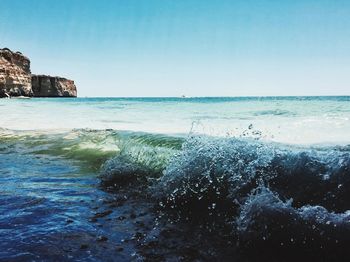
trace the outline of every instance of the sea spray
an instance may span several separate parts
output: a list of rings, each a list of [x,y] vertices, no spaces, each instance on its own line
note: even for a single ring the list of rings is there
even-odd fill
[[[236,246],[243,256],[259,259],[259,254],[266,252],[283,260],[287,257],[294,259],[321,257],[333,259],[350,255],[346,244],[350,239],[349,223],[350,189],[350,152],[348,146],[294,146],[264,142],[249,138],[224,138],[191,135],[187,138],[141,133],[106,130],[101,131],[86,129],[48,135],[38,133],[3,130],[1,150],[41,156],[59,157],[78,164],[83,167],[91,165],[95,170],[100,168],[101,184],[110,191],[122,189],[123,195],[136,191],[135,200],[140,199],[155,209],[160,232],[167,227],[167,223],[174,226],[175,233],[177,222],[184,230],[186,224],[206,237],[225,239],[216,248],[230,249],[237,253]]]
[[[240,140],[233,138],[229,138],[225,139],[202,136],[192,136],[183,145],[182,151],[173,156],[163,175],[154,187],[154,197],[159,200],[162,206],[170,208],[175,212],[184,213],[186,217],[191,216],[204,218],[219,213],[223,216],[231,216],[235,211],[247,193],[259,183],[258,179],[267,167],[272,159],[274,154],[272,149],[268,146],[251,140]]]
[[[254,261],[266,260],[273,261],[288,261],[317,259],[331,261],[341,261],[350,255],[347,246],[350,240],[350,215],[349,211],[337,214],[329,211],[321,206],[312,206],[308,205],[297,208],[293,208],[293,200],[282,201],[278,195],[265,187],[261,187],[253,191],[241,208],[239,215],[236,220],[236,224],[235,233],[238,233],[237,244],[238,242],[240,252]]]
[[[350,209],[350,152],[345,150],[345,148],[329,147],[331,148],[309,149],[297,149],[285,151],[277,156],[272,163],[273,172],[276,174],[269,182],[269,187],[274,191],[279,193],[284,199],[293,198],[293,206],[298,207],[306,205],[319,205],[323,206],[331,211],[338,212],[343,212]]]

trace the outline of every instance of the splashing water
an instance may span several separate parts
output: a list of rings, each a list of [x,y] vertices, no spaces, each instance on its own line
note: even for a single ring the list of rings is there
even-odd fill
[[[209,232],[214,236],[224,236],[231,243],[227,247],[249,259],[281,260],[314,259],[341,260],[349,255],[348,246],[350,234],[350,196],[349,99],[345,97],[331,98],[268,98],[138,99],[86,99],[58,100],[38,99],[27,101],[0,101],[0,106],[7,112],[1,120],[0,141],[0,201],[1,205],[0,226],[2,245],[0,259],[81,259],[100,260],[106,256],[129,260],[139,254],[136,247],[126,248],[130,255],[116,254],[108,245],[125,238],[129,229],[101,226],[89,223],[92,210],[96,205],[104,207],[102,199],[111,195],[99,187],[108,188],[108,192],[138,192],[137,196],[160,212],[169,215],[170,223],[186,223]],[[94,246],[93,252],[81,251],[79,245],[92,242],[105,243],[101,234],[107,235],[109,240],[104,244]],[[118,209],[99,212],[96,216],[123,216]],[[31,121],[27,121],[21,110],[25,107],[31,110]],[[56,245],[64,247],[63,251],[55,249]]]

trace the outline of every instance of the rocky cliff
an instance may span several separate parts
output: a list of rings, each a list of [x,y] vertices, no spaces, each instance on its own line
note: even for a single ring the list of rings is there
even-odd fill
[[[30,69],[30,60],[19,52],[15,53],[5,47],[4,49],[0,49],[0,97],[15,96],[32,96],[31,74]]]
[[[32,75],[32,89],[34,97],[77,97],[77,92],[76,87],[73,81],[65,78],[59,77],[55,77],[44,75]]]
[[[19,52],[13,52],[7,48],[0,49],[0,97],[23,96],[46,97],[77,97],[77,90],[74,81],[60,77],[55,77],[44,75],[32,75],[30,68],[30,60]]]

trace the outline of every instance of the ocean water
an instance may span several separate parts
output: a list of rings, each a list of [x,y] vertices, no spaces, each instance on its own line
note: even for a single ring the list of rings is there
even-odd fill
[[[0,260],[7,261],[29,260],[42,261],[49,260],[116,261],[143,260],[157,253],[159,261],[182,257],[186,260],[217,260],[222,253],[228,254],[223,260],[236,255],[245,261],[264,259],[272,261],[294,260],[319,258],[339,261],[350,255],[347,246],[350,240],[350,97],[249,97],[243,98],[146,98],[0,99]],[[195,254],[183,251],[183,239],[177,250],[172,245],[145,249],[150,237],[161,239],[162,234],[154,236],[156,227],[165,228],[171,224],[183,228],[189,225],[207,236],[209,248],[204,250],[187,240]],[[151,218],[139,218],[138,224],[159,219],[161,225],[140,228],[136,228],[126,214],[130,209],[138,214],[146,209]],[[224,233],[226,241],[218,246],[213,243]],[[168,219],[158,218],[159,212]],[[135,238],[135,232],[143,235]],[[131,196],[130,191],[138,193]]]
[[[192,132],[217,136],[241,136],[251,127],[263,140],[295,144],[329,143],[344,144],[349,143],[350,117],[350,97],[262,97],[252,98],[245,98],[107,98],[88,98],[66,99],[62,98],[14,100],[0,100],[0,106],[2,110],[1,127],[12,130],[45,130],[58,131],[76,129],[84,129],[101,130],[108,129],[167,134],[181,134],[186,135]]]

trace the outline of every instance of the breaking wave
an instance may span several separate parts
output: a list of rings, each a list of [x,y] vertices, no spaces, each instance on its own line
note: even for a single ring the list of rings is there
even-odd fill
[[[300,147],[260,142],[251,139],[222,138],[191,136],[184,141],[181,148],[164,155],[163,147],[156,148],[161,155],[153,152],[151,156],[152,161],[126,154],[119,155],[106,163],[102,169],[102,181],[113,181],[107,185],[120,187],[126,183],[129,187],[138,182],[147,183],[145,194],[149,194],[158,208],[173,215],[180,221],[194,221],[205,226],[208,230],[219,234],[220,230],[230,230],[232,239],[238,245],[241,252],[259,259],[264,252],[267,260],[272,253],[274,259],[285,259],[286,254],[292,258],[312,258],[316,257],[334,259],[350,253],[346,246],[350,239],[350,185],[350,147]],[[144,151],[142,156],[149,154]]]
[[[342,260],[350,254],[347,244],[350,240],[350,146],[294,146],[262,142],[258,140],[246,138],[220,138],[201,136],[178,137],[154,134],[115,131],[75,130],[65,133],[47,135],[35,133],[24,133],[1,130],[1,147],[7,146],[40,154],[52,154],[83,163],[93,169],[100,169],[101,185],[109,189],[131,189],[140,190],[140,194],[148,197],[157,209],[170,215],[178,221],[194,221],[198,224],[204,225],[206,229],[219,235],[222,229],[229,233],[231,239],[242,253],[257,259],[272,256],[272,261],[285,260],[286,255],[291,258],[312,257]]]

